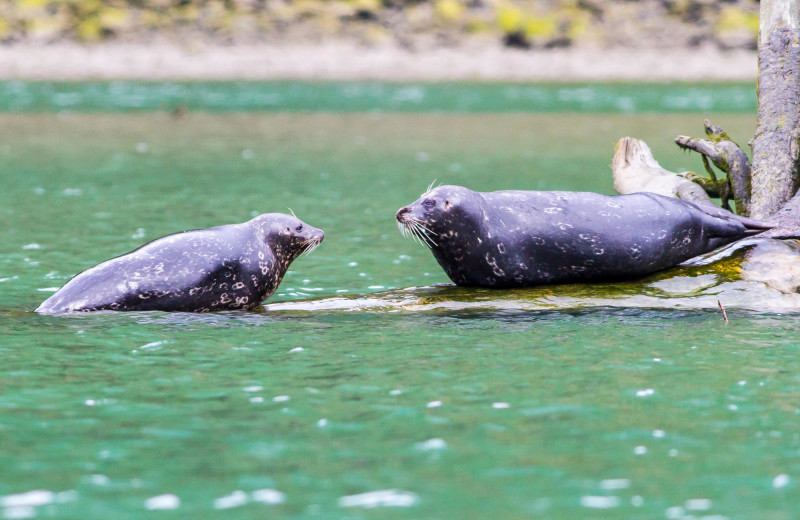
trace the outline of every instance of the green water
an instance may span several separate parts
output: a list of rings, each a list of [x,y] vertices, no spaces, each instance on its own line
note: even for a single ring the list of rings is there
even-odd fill
[[[124,81],[91,83],[47,82],[32,83],[8,81],[0,83],[0,112],[73,111],[134,112],[181,109],[215,111],[332,111],[337,112],[372,111],[411,112],[559,112],[570,111],[610,113],[722,111],[732,113],[756,113],[755,85],[748,83],[686,84],[527,84],[411,83],[405,84],[362,82],[238,82],[153,83]]]
[[[0,114],[0,296],[0,518],[324,518],[797,519],[800,502],[800,351],[795,316],[730,309],[726,326],[716,310],[605,308],[536,311],[456,305],[422,309],[391,305],[367,312],[330,302],[401,293],[456,302],[491,299],[501,303],[521,296],[431,286],[448,281],[428,252],[396,231],[393,211],[415,198],[434,178],[479,189],[578,189],[612,193],[609,164],[615,141],[624,134],[645,138],[666,168],[699,169],[696,157],[679,152],[670,141],[678,133],[698,134],[704,114],[284,113],[59,113]],[[265,312],[204,315],[140,313],[52,317],[30,311],[76,272],[168,232],[247,220],[252,214],[287,209],[327,232],[323,246],[294,264]],[[753,132],[751,115],[709,114],[742,142]]]

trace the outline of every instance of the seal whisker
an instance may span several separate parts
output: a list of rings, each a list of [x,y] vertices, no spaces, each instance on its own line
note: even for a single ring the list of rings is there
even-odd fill
[[[309,255],[321,244],[321,240],[317,238],[313,238],[308,240],[304,245],[300,256]]]
[[[436,233],[416,219],[410,219],[402,222],[398,222],[398,226],[403,236],[407,238],[410,235],[417,243],[430,247],[435,247],[436,243],[430,235],[436,236]]]
[[[417,223],[417,229],[421,237],[425,240],[426,244],[433,245],[435,245],[434,241],[433,241],[428,232],[420,223]]]
[[[437,243],[430,237],[426,235],[425,236],[429,247],[436,247],[437,245]]]
[[[402,223],[398,221],[396,223],[401,233],[404,238],[407,237],[407,231],[406,226]]]
[[[432,236],[439,236],[436,232],[431,229],[419,219],[412,219],[412,221],[417,228],[429,238]]]
[[[428,186],[425,192],[423,193],[427,193],[430,192],[433,188],[437,181],[437,179],[434,179]]]
[[[431,247],[437,246],[436,245],[432,238],[428,234],[428,230],[418,221],[412,221],[413,227],[416,233],[419,238],[426,246]]]
[[[429,247],[433,247],[437,245],[430,235],[437,235],[433,231],[416,219],[410,219],[402,222],[398,222],[398,226],[404,237],[408,237],[410,235],[416,242]]]
[[[417,232],[415,228],[411,228],[411,233],[412,237],[415,241],[421,245],[425,244],[424,243]]]
[[[309,239],[305,241],[300,245],[300,254],[297,256],[299,257],[303,256],[307,254],[313,249],[314,245],[314,239]]]
[[[408,229],[412,238],[417,242],[421,244],[423,244],[424,243],[419,235],[419,233],[415,225],[414,221],[409,221],[408,224]]]
[[[423,221],[421,221],[417,220],[416,222],[419,227],[427,233],[434,236],[438,236],[438,234],[434,231],[421,222]]]
[[[415,239],[414,231],[413,233],[412,225],[411,221],[405,221],[401,223],[398,222],[402,234],[404,238],[408,238],[410,236]]]

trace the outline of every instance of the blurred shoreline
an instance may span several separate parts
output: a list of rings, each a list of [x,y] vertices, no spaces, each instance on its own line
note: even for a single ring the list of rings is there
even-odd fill
[[[0,80],[35,80],[76,81],[105,80],[305,80],[445,81],[514,82],[574,82],[597,81],[658,82],[755,81],[757,74],[757,59],[755,51],[741,49],[723,50],[711,45],[688,48],[617,48],[595,49],[584,46],[559,49],[514,49],[492,42],[480,42],[450,47],[443,47],[417,52],[393,44],[368,46],[343,40],[323,43],[237,44],[124,43],[116,42],[86,44],[63,42],[46,44],[20,43],[0,47]]]

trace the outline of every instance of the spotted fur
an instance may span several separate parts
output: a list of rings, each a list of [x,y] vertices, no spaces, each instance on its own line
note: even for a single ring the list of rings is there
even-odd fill
[[[205,312],[255,308],[275,291],[292,261],[302,254],[313,250],[324,238],[323,232],[289,215],[273,213],[261,215],[247,222],[179,233],[160,238],[124,255],[104,262],[77,275],[35,310],[40,313],[53,314],[106,310],[115,311],[170,311]]]
[[[401,227],[427,245],[452,281],[459,285],[504,288],[563,283],[608,281],[635,278],[665,269],[739,239],[769,229],[767,224],[740,217],[719,208],[702,206],[677,199],[648,193],[614,196],[577,192],[503,191],[481,193],[457,186],[441,186],[423,194],[416,202],[399,210],[396,218]]]

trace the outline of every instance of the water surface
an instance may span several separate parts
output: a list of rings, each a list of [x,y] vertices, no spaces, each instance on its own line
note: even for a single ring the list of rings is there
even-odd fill
[[[670,142],[676,133],[698,133],[703,116],[658,114],[326,113],[195,113],[33,113],[0,115],[0,158],[5,188],[0,192],[0,323],[2,327],[0,382],[0,515],[9,518],[150,518],[155,507],[166,518],[306,518],[669,518],[792,519],[800,502],[800,368],[795,316],[730,309],[726,326],[717,310],[615,307],[534,309],[511,306],[436,305],[422,308],[393,305],[367,312],[313,305],[338,298],[391,300],[408,288],[414,300],[519,302],[526,296],[451,288],[429,252],[399,234],[392,219],[395,209],[415,199],[434,178],[478,189],[576,189],[612,193],[609,164],[615,141],[625,134],[646,139],[665,168],[700,169],[695,157],[681,153]],[[170,232],[246,220],[256,213],[287,210],[326,231],[326,242],[310,256],[298,260],[263,312],[204,315],[139,313],[55,317],[29,312],[74,273]],[[755,127],[751,115],[709,114],[743,142]]]
[[[442,82],[434,83],[320,82],[274,81],[223,82],[205,81],[186,83],[127,81],[87,83],[0,81],[0,112],[61,111],[148,112],[155,110],[254,111],[283,112],[287,111],[314,112],[322,111],[343,112],[389,111],[394,112],[428,112],[435,111],[477,113],[488,112],[583,112],[616,113],[724,111],[730,113],[754,113],[756,109],[755,87],[750,83],[673,84],[625,84],[603,83],[543,84]]]

